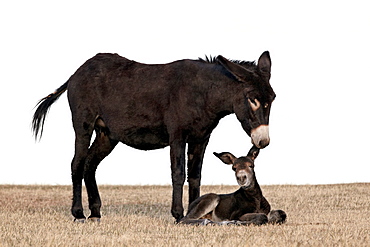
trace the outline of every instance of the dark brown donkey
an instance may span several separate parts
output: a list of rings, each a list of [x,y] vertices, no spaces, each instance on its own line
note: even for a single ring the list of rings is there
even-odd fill
[[[85,217],[81,201],[82,181],[84,179],[88,195],[89,208],[91,212],[90,218],[97,220],[101,217],[100,210],[101,202],[95,178],[95,174],[98,164],[121,142],[137,149],[150,150],[170,146],[170,151],[173,191],[171,212],[178,222],[183,216],[183,185],[185,181],[185,152],[187,143],[188,163],[189,202],[199,197],[202,162],[205,150],[212,131],[217,125],[220,119],[229,114],[235,113],[243,128],[251,138],[253,144],[260,148],[266,147],[270,142],[268,130],[270,108],[275,94],[269,83],[271,64],[269,52],[263,52],[257,63],[241,61],[230,61],[219,55],[216,59],[182,60],[166,64],[148,65],[129,60],[116,54],[98,54],[84,63],[60,88],[40,101],[33,117],[33,130],[36,137],[41,136],[46,115],[51,105],[67,90],[75,137],[75,152],[71,167],[73,187],[73,199],[71,211],[77,221],[84,221]],[[95,129],[96,135],[94,142],[90,146],[90,140]]]
[[[260,150],[253,145],[247,156],[243,157],[237,158],[232,154],[227,152],[221,153],[213,153],[224,163],[232,165],[232,168],[235,172],[236,179],[241,188],[230,194],[217,194],[213,193],[205,194],[194,201],[189,205],[188,214],[179,222],[186,224],[199,224],[203,225],[212,224],[236,224],[245,225],[254,224],[259,225],[267,223],[277,224],[284,223],[286,219],[286,215],[284,211],[280,210],[274,210],[270,211],[270,205],[263,195],[260,187],[256,179],[254,168],[254,161]]]

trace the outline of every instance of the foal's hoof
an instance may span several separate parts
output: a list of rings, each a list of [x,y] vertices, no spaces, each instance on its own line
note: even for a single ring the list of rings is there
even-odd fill
[[[285,212],[282,210],[272,210],[268,215],[268,222],[272,224],[283,224],[286,220],[287,216]]]
[[[85,223],[86,219],[84,218],[79,218],[81,219],[75,218],[74,221],[76,223]]]
[[[245,225],[262,225],[267,223],[268,221],[268,216],[262,213],[247,213],[239,218],[240,221],[242,221],[242,224]]]
[[[227,225],[237,225],[238,226],[245,225],[245,222],[236,220],[234,220],[230,221]]]
[[[96,217],[91,217],[87,219],[90,220],[88,221],[95,223],[100,223],[100,218]]]
[[[203,219],[205,220],[198,225],[210,225],[214,224],[214,222],[208,219]]]

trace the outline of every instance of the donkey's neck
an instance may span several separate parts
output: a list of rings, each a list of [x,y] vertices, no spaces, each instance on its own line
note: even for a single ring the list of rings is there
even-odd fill
[[[215,81],[211,84],[207,94],[210,105],[212,105],[214,112],[223,117],[230,114],[234,113],[234,104],[236,99],[240,93],[242,93],[244,88],[242,83],[230,79],[225,76],[226,80],[220,81]]]

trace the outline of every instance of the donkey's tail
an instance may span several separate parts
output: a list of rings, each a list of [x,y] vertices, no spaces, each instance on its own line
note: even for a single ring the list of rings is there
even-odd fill
[[[35,137],[35,139],[41,139],[43,131],[43,128],[46,117],[47,114],[51,105],[67,90],[68,82],[69,81],[67,81],[54,92],[43,98],[38,102],[36,106],[38,106],[33,116],[32,125],[32,130]]]

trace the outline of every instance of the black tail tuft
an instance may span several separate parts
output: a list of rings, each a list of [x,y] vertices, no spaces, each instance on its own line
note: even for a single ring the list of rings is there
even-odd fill
[[[38,106],[33,116],[32,125],[32,130],[35,136],[35,139],[41,139],[43,130],[44,123],[48,112],[51,105],[67,90],[68,82],[66,82],[53,93],[48,95],[49,96],[45,97],[38,102],[36,106]]]

